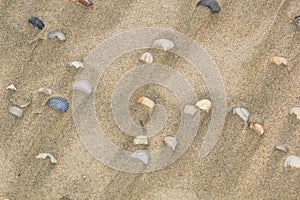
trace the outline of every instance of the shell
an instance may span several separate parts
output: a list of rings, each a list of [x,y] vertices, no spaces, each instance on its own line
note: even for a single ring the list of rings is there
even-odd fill
[[[186,105],[183,111],[185,114],[189,114],[193,116],[198,110],[194,107],[196,106],[190,105]]]
[[[175,46],[173,42],[171,40],[165,39],[157,39],[159,40],[155,40],[152,45],[154,47],[160,47],[164,50],[166,51],[167,50],[171,49]]]
[[[247,110],[244,108],[238,107],[234,107],[232,110],[232,114],[236,114],[240,117],[241,117],[244,123],[244,124],[248,124],[249,118],[249,114],[248,110]]]
[[[137,100],[138,103],[146,106],[150,108],[154,108],[155,104],[156,103],[152,100],[146,97],[143,96],[141,97]]]
[[[204,5],[205,6],[209,8],[210,10],[211,8],[212,13],[216,13],[220,11],[220,7],[218,3],[214,0],[202,0],[198,2],[196,6]]]
[[[211,101],[207,99],[202,99],[204,100],[199,100],[196,104],[197,107],[199,107],[199,109],[204,110],[208,113],[210,112],[211,108]]]
[[[290,112],[291,114],[295,114],[298,120],[300,120],[300,108],[296,107],[295,107],[293,108],[292,108]]]
[[[141,55],[140,60],[145,62],[148,63],[152,63],[153,61],[153,57],[151,53],[147,52],[146,51],[143,55],[142,53],[142,57]]]
[[[300,29],[300,15],[293,18],[296,20],[296,24],[299,29]]]
[[[83,92],[87,94],[88,96],[92,91],[92,85],[89,81],[85,80],[80,80],[78,81],[74,84],[72,88],[74,89],[72,90],[78,90]]]
[[[148,164],[150,157],[149,151],[145,150],[138,150],[134,152],[131,154],[132,159],[133,158],[134,158],[138,159],[144,163],[146,165]]]
[[[79,3],[85,6],[89,7],[93,6],[93,2],[90,0],[71,0],[74,2]]]
[[[14,84],[12,84],[7,87],[8,90],[12,90],[17,91],[16,86],[15,88]]]
[[[52,94],[52,90],[48,88],[40,88],[38,91],[41,93],[45,94],[50,95]]]
[[[29,106],[31,103],[31,99],[27,99],[27,102],[26,103],[21,105],[16,105],[19,106],[21,108],[23,108]],[[24,99],[25,99],[25,98],[24,97]]]
[[[35,17],[31,17],[28,21],[28,23],[32,24],[35,28],[36,27],[41,30],[45,27],[44,26],[43,20],[42,22],[39,18]]]
[[[52,155],[48,153],[41,153],[37,155],[36,158],[41,159],[46,159],[48,156],[50,158],[50,162],[54,164],[58,163],[57,162],[56,158]]]
[[[48,99],[46,103],[47,104],[56,110],[60,112],[66,112],[68,110],[69,106],[68,100],[64,98],[60,97],[52,97]]]
[[[288,156],[285,161],[284,164],[285,167],[287,167],[300,168],[300,158],[296,156]]]
[[[21,109],[17,107],[13,106],[14,107],[10,107],[9,112],[14,115],[18,117],[22,117],[22,113],[23,113],[22,109]]]
[[[134,138],[133,143],[135,145],[140,145],[140,144],[144,145],[148,145],[148,137],[143,135],[139,136],[138,136]]]
[[[275,144],[275,149],[281,151],[285,152],[286,153],[290,152],[289,151],[289,150],[286,144],[277,144],[276,146]]]
[[[288,63],[287,59],[283,57],[272,57],[271,60],[271,62],[275,63],[277,65],[281,65],[282,64],[287,65]]]
[[[72,61],[74,62],[69,62],[65,65],[68,67],[74,66],[76,69],[80,68],[84,68],[83,63],[79,61]]]
[[[264,128],[261,124],[252,122],[250,122],[249,125],[250,129],[254,131],[259,135],[263,135],[264,133]]]
[[[174,137],[168,137],[170,136],[166,137],[165,136],[164,141],[167,145],[168,146],[172,148],[174,151],[177,145],[177,139]]]
[[[66,40],[66,36],[62,33],[58,31],[54,30],[52,31],[50,31],[47,36],[49,39],[54,39],[52,38],[57,37],[59,40],[64,41]]]

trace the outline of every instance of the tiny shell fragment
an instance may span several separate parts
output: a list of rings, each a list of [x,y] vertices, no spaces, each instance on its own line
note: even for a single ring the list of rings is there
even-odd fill
[[[162,49],[166,51],[173,48],[174,47],[174,43],[170,40],[166,39],[159,39],[154,41],[152,46],[155,47],[161,47]]]
[[[140,135],[142,136],[136,136],[133,141],[133,144],[136,145],[148,145],[148,137],[146,136]]]
[[[80,68],[84,68],[83,63],[79,61],[72,61],[74,62],[69,62],[65,65],[68,67],[74,66],[76,69]]]
[[[52,90],[48,88],[40,88],[38,91],[41,93],[48,95],[51,95],[52,94]]]
[[[65,112],[67,111],[69,107],[69,103],[68,100],[62,97],[52,97],[48,99],[46,103],[47,104],[56,110],[60,112]]]
[[[35,28],[36,27],[41,30],[43,29],[45,25],[44,25],[43,21],[42,21],[37,17],[31,17],[28,21],[28,23],[32,24]]]
[[[288,156],[285,161],[284,166],[287,167],[300,168],[300,158],[296,156]]]
[[[29,106],[31,103],[31,99],[27,99],[27,102],[23,104],[19,105],[16,106],[19,106],[21,108],[23,108]],[[25,99],[25,98],[24,97],[24,99]]]
[[[249,125],[250,129],[254,131],[259,135],[263,135],[264,133],[264,128],[261,124],[252,122],[250,122]]]
[[[154,108],[155,104],[156,103],[152,100],[146,97],[143,96],[139,98],[137,102],[140,104],[144,105],[150,108]]]
[[[16,86],[15,88],[14,84],[12,84],[7,87],[8,90],[12,90],[17,91]]]
[[[150,158],[149,151],[145,150],[138,150],[134,152],[131,154],[131,157],[138,159],[144,163],[146,166],[148,163]]]
[[[151,53],[147,52],[145,52],[140,58],[140,60],[145,62],[148,63],[152,63],[153,61],[153,57]]]
[[[49,39],[53,39],[53,38],[57,37],[59,40],[64,41],[66,40],[66,36],[62,33],[58,31],[54,30],[52,31],[50,31],[47,36]]]
[[[50,162],[54,164],[58,163],[57,162],[56,158],[52,155],[48,153],[41,153],[37,155],[36,158],[46,159],[48,156],[50,158]]]
[[[275,149],[281,151],[285,152],[286,153],[290,152],[289,151],[289,150],[286,144],[277,144],[276,146],[275,144]]]
[[[211,101],[207,99],[202,99],[204,100],[199,100],[196,104],[197,107],[199,107],[199,109],[204,110],[208,113],[210,112],[211,108]]]
[[[244,123],[244,124],[248,124],[249,118],[249,114],[248,110],[247,110],[244,108],[238,107],[234,107],[232,110],[232,114],[236,114],[240,117],[241,117]]]
[[[88,96],[92,91],[92,85],[89,81],[85,80],[80,80],[76,82],[73,86],[73,90],[78,90],[83,92],[87,94]]]
[[[194,107],[196,106],[190,105],[186,105],[183,111],[185,114],[189,114],[193,116],[198,110]]]
[[[167,145],[168,146],[172,148],[174,151],[177,145],[177,141],[175,137],[168,137],[170,136],[166,137],[165,136],[164,141]]]
[[[216,13],[219,12],[220,8],[219,4],[214,0],[202,0],[198,2],[196,6],[204,5],[205,6],[209,8],[210,10],[211,8],[212,13]]]
[[[85,6],[89,7],[93,6],[93,4],[92,0],[71,0],[74,2],[79,3]]]
[[[23,113],[22,109],[21,109],[17,107],[14,106],[10,108],[9,111],[10,113],[18,117],[22,117],[22,113]]]
[[[288,63],[287,59],[283,57],[272,57],[271,60],[271,62],[275,63],[277,65],[281,65],[282,64],[287,65]]]
[[[295,114],[298,120],[300,120],[300,108],[299,107],[295,107],[293,108],[292,108],[290,112],[291,114]]]
[[[296,24],[299,29],[300,29],[300,15],[293,18],[296,20]]]

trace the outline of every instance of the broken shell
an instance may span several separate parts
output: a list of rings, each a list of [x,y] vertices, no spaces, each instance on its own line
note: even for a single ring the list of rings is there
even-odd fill
[[[300,108],[296,107],[295,107],[293,108],[292,108],[290,112],[291,114],[295,114],[298,120],[300,120]]]
[[[69,62],[65,65],[68,67],[74,66],[76,69],[80,68],[84,68],[83,63],[79,61],[72,61],[74,62]]]
[[[276,146],[275,144],[275,149],[281,151],[285,152],[286,153],[290,152],[289,151],[289,150],[286,144],[277,144]]]
[[[185,114],[189,114],[193,116],[198,110],[194,107],[196,106],[190,105],[186,105],[183,111]]]
[[[57,162],[56,158],[52,155],[48,153],[41,153],[37,155],[36,158],[46,159],[48,156],[50,158],[50,162],[56,164]]]
[[[28,23],[32,24],[35,28],[36,27],[41,30],[45,27],[44,26],[43,20],[42,22],[39,18],[35,17],[31,17],[28,21]]]
[[[240,117],[241,117],[244,123],[244,124],[248,124],[249,118],[249,114],[248,110],[247,110],[244,108],[238,107],[234,107],[232,110],[232,114],[236,114]]]
[[[140,58],[140,60],[145,62],[148,63],[152,63],[153,61],[153,57],[151,53],[147,52],[145,52]]]
[[[52,94],[52,90],[48,88],[40,88],[38,91],[41,93],[45,94],[50,95]]]
[[[281,65],[282,64],[287,65],[288,63],[287,59],[283,57],[272,57],[271,60],[271,62],[275,63],[277,65]]]
[[[12,90],[17,91],[16,86],[15,88],[14,84],[12,84],[7,87],[8,90]]]
[[[69,106],[68,100],[64,98],[60,97],[52,97],[48,99],[46,103],[47,104],[56,110],[60,112],[64,112],[68,110]]]
[[[293,18],[296,20],[297,27],[300,29],[300,15]]]
[[[134,152],[131,154],[131,157],[138,159],[143,162],[143,163],[147,165],[149,161],[150,158],[149,151],[145,150],[138,150]]]
[[[71,0],[74,2],[79,3],[85,6],[89,7],[93,6],[93,2],[90,0]]]
[[[219,4],[214,0],[202,0],[198,2],[196,6],[204,5],[205,6],[209,8],[210,10],[211,8],[212,13],[216,13],[219,12],[220,8]]]
[[[296,156],[288,156],[285,161],[284,166],[287,167],[300,168],[300,158]]]
[[[254,131],[259,135],[263,135],[264,133],[264,128],[261,124],[252,122],[250,122],[249,125],[250,129]]]
[[[87,94],[88,96],[92,91],[92,86],[90,82],[86,80],[80,80],[78,81],[74,84],[72,88],[74,89],[72,90],[78,90],[83,92]]]
[[[31,103],[31,99],[27,100],[27,103],[21,105],[17,105],[21,108],[23,108],[29,106]]]
[[[18,117],[22,117],[22,113],[23,113],[22,109],[21,109],[17,107],[14,106],[10,108],[9,111],[10,113]]]
[[[155,104],[155,102],[150,99],[146,97],[143,96],[141,97],[137,100],[138,103],[146,106],[150,108],[154,108]]]
[[[168,137],[170,136],[166,137],[165,136],[164,141],[167,145],[168,146],[172,148],[174,151],[177,145],[177,141],[175,137]]]
[[[146,136],[140,135],[142,136],[138,136],[134,138],[133,143],[135,145],[141,145],[139,144],[144,145],[148,145],[148,137]]]
[[[52,38],[57,37],[59,40],[64,41],[66,40],[66,36],[62,33],[58,31],[54,30],[52,31],[50,31],[47,36],[49,39],[54,39]]]
[[[201,110],[205,110],[208,114],[211,109],[211,101],[207,99],[202,99],[204,100],[199,100],[196,104],[196,106],[200,108]]]
[[[174,47],[174,43],[170,40],[166,39],[159,39],[154,41],[152,46],[155,47],[161,47],[164,51],[165,49],[165,51],[173,48]]]

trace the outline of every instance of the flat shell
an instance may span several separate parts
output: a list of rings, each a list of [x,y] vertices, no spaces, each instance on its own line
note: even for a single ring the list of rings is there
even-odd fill
[[[279,57],[275,56],[277,57],[272,57],[271,60],[271,62],[275,63],[277,65],[281,65],[282,64],[287,65],[288,63],[287,59],[283,57]]]
[[[46,159],[48,156],[50,158],[50,162],[54,164],[58,163],[57,162],[56,158],[51,154],[49,153],[41,153],[37,155],[36,158],[41,159]]]
[[[204,5],[205,6],[209,8],[210,10],[211,8],[212,13],[216,13],[219,12],[220,8],[219,4],[214,0],[202,0],[198,2],[196,6]]]
[[[74,84],[72,88],[74,89],[72,90],[78,90],[83,92],[87,94],[88,96],[92,91],[92,85],[89,81],[85,80],[80,80],[78,81]]]
[[[133,152],[131,156],[132,157],[138,159],[144,163],[146,165],[148,164],[150,157],[149,151],[145,150],[138,150],[134,152]]]
[[[62,97],[52,97],[48,99],[46,103],[47,104],[56,110],[60,112],[66,112],[68,110],[69,106],[68,100]]]
[[[263,125],[262,125],[258,123],[250,122],[249,125],[250,129],[257,133],[259,135],[263,135],[264,133],[264,129]]]
[[[171,49],[175,46],[173,42],[171,40],[167,39],[159,39],[154,41],[152,46],[155,47],[160,47],[164,50],[166,51]]]
[[[296,156],[288,156],[285,161],[284,166],[287,167],[300,168],[300,158]]]
[[[164,141],[167,145],[168,146],[172,148],[174,151],[176,149],[177,143],[177,139],[174,137],[167,136],[169,137],[165,137],[164,140]]]
[[[184,108],[183,112],[186,114],[189,114],[193,116],[198,110],[194,107],[196,106],[190,105],[186,105]]]
[[[14,115],[18,117],[22,117],[22,113],[23,113],[22,109],[21,109],[17,107],[13,106],[14,107],[10,107],[9,112]]]
[[[138,103],[146,106],[150,108],[154,108],[155,104],[155,102],[149,98],[144,96],[140,97],[137,101]]]
[[[140,60],[145,62],[148,63],[152,63],[153,61],[153,57],[151,53],[147,52],[146,51],[143,55],[142,53],[142,57],[141,55]]]
[[[291,114],[295,114],[298,120],[300,120],[300,108],[299,107],[295,107],[293,108],[292,108],[290,112]]]
[[[199,100],[196,104],[197,107],[199,107],[199,109],[204,110],[208,113],[210,112],[211,108],[211,101],[208,99],[201,99],[203,100]]]
[[[285,144],[277,144],[276,146],[275,144],[275,149],[281,151],[285,152],[286,153],[290,152],[289,151],[288,146]]]
[[[41,93],[45,94],[50,95],[52,94],[52,90],[48,88],[40,88],[38,91]]]
[[[139,136],[136,136],[133,141],[133,144],[136,145],[148,145],[148,137],[143,135]]]
[[[16,86],[15,88],[14,84],[12,84],[7,87],[8,90],[12,90],[17,91]]]
[[[232,114],[236,114],[243,120],[244,124],[248,124],[249,118],[249,113],[247,109],[239,107],[234,107],[232,110]]]
[[[58,31],[54,30],[52,31],[50,31],[47,36],[49,39],[53,39],[53,38],[57,37],[59,40],[64,41],[66,40],[66,36],[62,33]]]
[[[72,61],[74,62],[69,62],[65,65],[68,67],[71,67],[72,66],[76,68],[76,69],[80,68],[84,68],[83,63],[79,61]]]

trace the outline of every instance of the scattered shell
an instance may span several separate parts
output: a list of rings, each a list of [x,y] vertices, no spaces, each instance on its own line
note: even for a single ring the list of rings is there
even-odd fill
[[[135,145],[141,145],[139,144],[144,145],[148,145],[148,137],[143,135],[139,136],[138,136],[134,138],[133,143]]]
[[[56,164],[57,162],[56,158],[52,155],[48,153],[41,153],[37,155],[36,158],[46,159],[48,156],[50,158],[50,162]]]
[[[299,29],[300,29],[300,15],[293,18],[296,20],[296,24]]]
[[[276,146],[275,144],[275,149],[281,151],[285,152],[286,153],[290,152],[289,151],[289,150],[286,144],[277,144]]]
[[[49,39],[54,39],[52,38],[56,37],[60,40],[65,41],[66,40],[66,36],[62,33],[58,31],[54,30],[52,31],[50,31],[47,36]]]
[[[299,107],[295,107],[293,108],[292,108],[290,112],[291,114],[295,114],[298,120],[300,120],[300,108]]]
[[[200,108],[201,110],[205,110],[208,114],[210,112],[211,108],[211,101],[207,99],[202,99],[204,100],[199,100],[196,104],[196,106]]]
[[[12,84],[7,87],[8,90],[12,90],[17,91],[16,86],[15,88],[14,84]]]
[[[137,102],[140,104],[144,105],[150,108],[154,108],[155,104],[156,103],[152,100],[146,97],[143,96],[139,98]]]
[[[189,114],[193,116],[198,110],[194,107],[196,106],[190,105],[186,105],[183,111],[185,114]]]
[[[284,166],[287,167],[300,168],[300,158],[296,156],[288,156],[285,161]]]
[[[48,88],[40,88],[38,91],[41,93],[45,94],[50,95],[52,94],[52,90]]]
[[[209,8],[210,10],[211,8],[212,13],[216,13],[219,12],[220,8],[219,4],[214,0],[202,0],[198,2],[196,6],[204,5],[205,6]]]
[[[17,105],[18,106],[21,108],[23,108],[29,106],[31,103],[31,99],[28,99],[26,103],[25,104]],[[25,98],[24,97],[24,99],[25,99]]]
[[[240,117],[241,117],[244,123],[244,124],[248,124],[249,118],[249,114],[248,110],[247,110],[244,108],[238,107],[234,107],[232,110],[232,114],[236,114]]]
[[[153,57],[151,53],[147,52],[145,52],[140,58],[140,60],[145,62],[148,63],[152,63],[153,61]]]
[[[93,2],[90,0],[71,0],[74,2],[79,3],[85,6],[89,7],[93,6]]]
[[[35,28],[36,27],[41,30],[44,28],[44,24],[39,18],[35,17],[31,17],[28,21],[28,23],[32,24]]]
[[[21,109],[17,107],[13,106],[14,107],[10,107],[9,112],[14,115],[18,117],[22,117],[22,113],[23,113],[22,109]]]
[[[174,151],[177,145],[177,139],[174,137],[168,137],[170,136],[166,137],[165,136],[164,141],[167,145],[168,146],[172,148]]]
[[[74,84],[72,88],[74,89],[72,90],[78,90],[83,92],[87,94],[88,96],[92,91],[92,85],[89,81],[85,80],[80,80],[78,81]]]
[[[131,157],[138,159],[143,162],[143,163],[147,165],[149,161],[150,158],[149,151],[145,150],[138,150],[134,152],[131,154]]]
[[[288,63],[287,59],[283,57],[272,57],[271,60],[271,62],[275,63],[277,65],[281,65],[282,64],[287,65]]]
[[[76,69],[80,68],[84,68],[83,63],[79,61],[72,61],[74,62],[69,62],[65,65],[68,67],[74,66]]]
[[[155,47],[161,47],[164,51],[165,49],[165,51],[173,48],[174,47],[174,43],[170,40],[166,39],[159,39],[154,41],[152,46]]]
[[[69,106],[68,100],[64,98],[60,97],[52,97],[48,99],[46,103],[47,104],[56,110],[60,112],[64,112],[68,110]]]
[[[254,131],[259,135],[263,135],[264,133],[264,128],[261,124],[252,122],[250,122],[249,125],[250,129]]]

